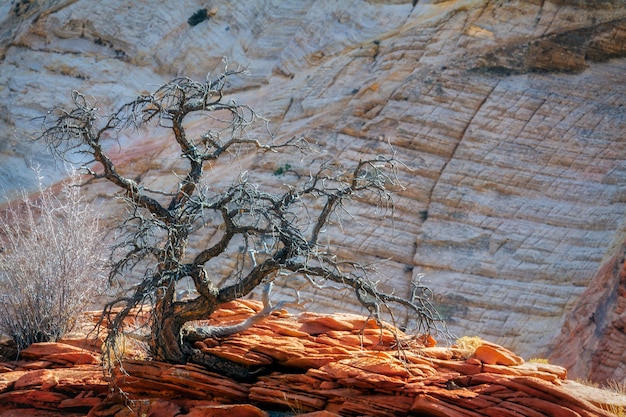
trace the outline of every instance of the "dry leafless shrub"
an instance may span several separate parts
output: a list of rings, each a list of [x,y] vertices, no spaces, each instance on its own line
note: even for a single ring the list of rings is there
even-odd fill
[[[102,235],[99,231],[98,219],[92,207],[82,201],[81,192],[77,186],[78,174],[72,173],[69,181],[63,187],[61,195],[57,198],[52,190],[44,188],[39,177],[39,194],[35,197],[30,197],[24,192],[18,205],[9,205],[0,218],[0,332],[12,338],[20,349],[36,342],[54,341],[71,331],[80,312],[92,302],[94,296],[105,288],[106,278],[102,272],[104,265],[97,249],[102,241]]]

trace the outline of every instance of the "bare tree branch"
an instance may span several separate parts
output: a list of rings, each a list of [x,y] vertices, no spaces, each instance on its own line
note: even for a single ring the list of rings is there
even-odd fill
[[[97,107],[81,93],[72,92],[72,109],[52,111],[45,119],[41,136],[57,156],[69,162],[77,154],[101,165],[101,170],[84,165],[94,179],[104,179],[123,191],[130,213],[120,228],[121,236],[113,248],[110,282],[136,269],[144,272],[141,282],[104,308],[109,330],[106,342],[113,352],[117,337],[125,332],[127,318],[140,308],[150,307],[148,341],[154,358],[175,362],[193,360],[208,363],[189,343],[200,338],[214,337],[244,330],[273,311],[269,290],[276,275],[287,274],[294,279],[299,276],[323,289],[325,281],[350,289],[354,297],[381,323],[383,311],[392,314],[396,307],[411,310],[425,333],[435,329],[442,320],[431,305],[428,289],[415,282],[412,298],[408,300],[379,290],[371,278],[372,268],[354,261],[342,261],[320,247],[319,240],[325,229],[352,215],[350,208],[353,204],[372,203],[393,213],[392,189],[401,187],[397,179],[395,156],[372,156],[347,169],[331,158],[321,163],[313,161],[310,175],[294,175],[302,183],[266,190],[251,181],[248,175],[241,175],[238,181],[221,189],[206,186],[203,171],[206,163],[214,163],[225,155],[246,152],[275,152],[294,149],[303,153],[318,152],[302,137],[277,143],[270,134],[265,141],[250,133],[253,123],[264,121],[249,107],[226,99],[223,91],[229,78],[241,72],[226,70],[216,78],[198,82],[185,78],[177,78],[158,88],[153,94],[140,96],[106,116],[100,115]],[[107,140],[123,130],[144,126],[167,130],[186,164],[185,172],[173,177],[172,189],[152,190],[143,186],[140,179],[130,179],[119,173],[114,162],[107,153]],[[195,328],[190,322],[207,318],[220,304],[245,296],[261,285],[266,287],[264,311],[246,322],[224,328]],[[219,233],[210,245],[195,251],[188,248],[189,238],[206,230],[207,218]],[[213,259],[231,260],[235,266],[227,276],[217,276],[208,266]],[[201,135],[194,135],[185,128],[189,115],[203,118],[207,128]],[[186,281],[195,287],[195,298],[176,299],[177,287]]]

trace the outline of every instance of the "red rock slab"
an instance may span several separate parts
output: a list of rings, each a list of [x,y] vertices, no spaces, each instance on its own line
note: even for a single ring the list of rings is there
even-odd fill
[[[401,379],[405,379],[411,376],[405,364],[387,352],[363,352],[362,354],[351,358],[341,360],[336,362],[343,364],[371,373],[379,374],[390,377],[396,377]]]
[[[407,368],[411,374],[411,378],[408,379],[408,382],[420,381],[424,379],[437,373],[437,370],[432,367],[426,365],[418,364],[407,364]]]
[[[416,381],[421,380],[430,376],[437,373],[437,370],[430,365],[426,365],[421,363],[412,363],[407,360],[406,367],[409,372],[410,376],[408,379],[409,383],[411,380]]]
[[[13,389],[14,383],[28,373],[28,371],[13,371],[0,374],[0,394],[7,391]]]
[[[94,334],[92,338],[88,339],[84,338],[62,338],[57,342],[73,346],[93,352],[99,352],[105,337],[104,333],[98,335]]]
[[[95,392],[91,391],[85,391],[76,396],[76,397],[61,401],[59,405],[59,409],[76,408],[88,408],[90,409],[102,403],[104,399],[103,397],[99,396]]]
[[[320,390],[323,381],[313,376],[306,374],[284,374],[276,372],[270,375],[260,377],[258,384],[268,387],[287,387],[293,390],[299,390],[303,392],[312,392],[315,390]]]
[[[1,362],[0,360],[0,373],[11,372],[16,368],[16,361],[10,362]]]
[[[403,396],[395,396],[391,397],[386,395],[366,394],[361,393],[360,395],[351,396],[342,398],[338,397],[331,399],[326,409],[341,415],[350,415],[380,417],[390,417],[408,415],[413,403],[414,398]]]
[[[532,388],[537,388],[549,395],[551,395],[557,403],[578,412],[582,416],[592,417],[591,416],[611,415],[611,413],[606,412],[595,406],[590,402],[582,398],[580,398],[566,391],[559,385],[549,383],[539,378],[531,377],[520,377],[515,379],[515,381]]]
[[[419,354],[427,358],[439,359],[444,360],[449,360],[453,359],[454,355],[454,351],[450,348],[440,347],[427,347],[420,349]]]
[[[13,404],[21,406],[44,409],[50,410],[54,410],[58,409],[61,402],[70,398],[66,395],[58,392],[48,391],[44,391],[36,389],[29,389],[27,390],[10,391],[0,394],[0,404]]]
[[[438,344],[437,343],[436,339],[431,335],[429,334],[425,334],[427,335],[421,335],[418,339],[420,343],[424,345],[424,347],[434,347]]]
[[[256,313],[256,311],[251,309],[245,308],[237,308],[240,306],[235,306],[235,309],[227,308],[223,306],[217,310],[210,316],[209,320],[223,322],[229,321],[233,321],[237,319],[243,319],[247,318]]]
[[[326,399],[311,393],[308,394],[303,392],[289,390],[287,386],[281,389],[263,386],[262,384],[256,384],[250,388],[249,400],[255,403],[264,404],[273,407],[277,407],[288,410],[297,410],[298,412],[317,411],[325,408],[326,404]]]
[[[330,363],[347,358],[351,355],[342,354],[344,355],[332,354],[320,354],[310,353],[312,354],[296,357],[291,357],[281,362],[281,365],[292,368],[307,370],[320,368]]]
[[[121,390],[127,395],[129,399],[137,399],[154,397],[158,397],[176,399],[181,397],[199,399],[212,399],[211,395],[202,393],[196,390],[190,390],[182,387],[178,387],[172,384],[159,382],[152,380],[148,380],[128,375],[123,375],[114,377],[114,383],[116,388]]]
[[[539,378],[522,376],[522,377],[489,374],[488,373],[471,376],[471,385],[483,384],[488,385],[492,384],[507,388],[498,392],[492,392],[491,395],[496,396],[511,403],[524,405],[528,407],[532,410],[543,412],[545,410],[534,408],[544,403],[536,402],[529,402],[519,399],[528,398],[532,398],[539,399],[566,408],[575,412],[580,416],[610,416],[611,414],[598,408],[586,400],[573,396],[558,385],[552,383]]]
[[[21,360],[16,362],[15,370],[28,370],[45,369],[55,365],[53,362],[40,360],[31,361],[25,360]],[[67,364],[66,361],[62,363]]]
[[[245,366],[263,366],[275,363],[272,357],[264,353],[257,352],[249,347],[239,346],[226,342],[225,344],[211,348],[207,347],[200,349],[202,352],[220,357]]]
[[[80,392],[92,390],[99,393],[103,393],[108,391],[109,383],[105,379],[101,367],[94,365],[82,365],[71,368],[60,368],[29,371],[16,371],[6,374],[0,375],[0,380],[4,377],[10,377],[14,376],[13,384],[9,389],[20,390],[35,388],[43,390],[57,390],[65,393],[74,392]]]
[[[300,330],[308,333],[312,335],[326,333],[333,330],[346,331],[351,331],[355,328],[353,316],[341,315],[324,315],[313,313],[304,313],[300,315],[298,320],[301,324]]]
[[[338,414],[336,414],[325,410],[321,410],[321,411],[310,412],[310,413],[299,414],[298,417],[342,417]]]
[[[469,397],[462,397],[461,396],[462,400],[455,400],[459,397],[445,397],[448,398],[452,398],[452,401],[447,401],[455,404],[462,404],[466,408],[472,410],[481,410],[481,411],[495,407],[497,407],[502,403],[502,399],[493,396],[485,395],[476,395]],[[440,395],[440,391],[437,392],[439,393],[434,395],[440,398],[444,397]],[[455,391],[463,391],[461,390],[452,390]]]
[[[314,367],[319,367],[332,361],[349,357],[354,353],[342,346],[331,346],[319,343],[312,336],[300,337],[301,335],[294,337],[276,335],[273,331],[266,335],[257,334],[255,329],[254,334],[238,335],[221,342],[212,341],[212,339],[207,339],[194,345],[202,351],[231,360],[237,363],[249,366],[264,366],[274,363],[289,367],[297,368],[305,370]]]
[[[383,348],[396,341],[396,339],[389,335],[385,338],[384,333],[370,334],[372,333],[367,334],[359,331],[353,331],[349,332],[345,331],[329,331],[326,335],[336,340],[339,345],[349,347],[347,346],[358,348],[374,348],[376,347]]]
[[[52,370],[44,369],[40,370],[37,370],[25,373],[22,377],[15,381],[13,388],[13,390],[21,390],[38,387],[43,390],[49,390],[58,383],[58,379]]]
[[[537,412],[533,412],[529,409],[530,413],[522,407],[519,409],[514,409],[508,408],[504,406],[494,406],[487,409],[481,410],[481,413],[487,416],[492,417],[546,417],[545,414]]]
[[[63,410],[62,412],[56,411],[50,411],[38,409],[30,408],[20,408],[4,409],[0,404],[0,415],[3,417],[85,417],[85,412],[74,412],[67,410]]]
[[[324,409],[328,396],[326,391],[320,389],[321,383],[318,379],[302,374],[281,374],[278,373],[267,376],[260,377],[258,382],[251,386],[249,400],[254,403],[263,404],[267,408],[296,412],[306,412]]]
[[[126,399],[121,396],[117,394],[112,394],[99,404],[93,407],[88,413],[88,417],[110,417],[115,416],[119,412],[128,407]]]
[[[478,364],[465,361],[446,360],[442,360],[433,358],[431,359],[433,366],[436,366],[439,371],[446,369],[454,371],[464,375],[472,375],[484,372],[483,368],[483,364],[479,362]]]
[[[423,355],[421,349],[416,350],[411,350],[407,355],[405,350],[405,354],[401,357],[409,364],[422,365],[424,366],[433,367],[434,363],[431,357],[426,357],[428,356]]]
[[[575,405],[579,401],[556,385],[538,378],[530,377],[509,377],[499,380],[499,383],[513,391],[521,392],[525,393],[529,396],[548,400],[557,401],[562,399]]]
[[[295,356],[298,357],[306,356],[307,352],[302,342],[297,338],[279,338],[269,339],[269,338],[256,344],[251,348],[255,351],[271,357],[278,363],[282,363]]]
[[[360,348],[355,348],[348,346],[341,346],[329,345],[324,343],[320,343],[318,337],[312,337],[305,339],[300,339],[300,341],[304,346],[308,355],[310,353],[334,355],[339,359],[343,357],[348,357],[352,356],[356,352],[360,350]]]
[[[456,386],[455,384],[451,384],[448,380],[448,384],[436,385],[429,385],[423,386],[421,393],[430,395],[444,401],[455,403],[462,403],[473,400],[480,397],[479,394],[471,390]],[[494,402],[498,402],[501,400],[495,399]]]
[[[567,369],[558,365],[529,362],[528,361],[518,367],[519,368],[532,372],[537,372],[541,375],[545,373],[555,375],[558,379],[563,380],[567,380]]]
[[[519,366],[508,366],[484,364],[481,368],[483,372],[487,373],[517,376],[530,376],[535,377],[557,384],[562,380],[559,376],[563,374],[557,371],[559,373],[546,372],[524,367],[523,365]]]
[[[68,344],[57,342],[44,342],[40,343],[35,343],[20,352],[20,358],[27,359],[41,360],[58,363],[67,364],[97,364],[101,362],[100,356],[91,351]]]
[[[330,331],[337,330],[322,323],[318,323],[314,321],[309,322],[305,322],[300,326],[299,330],[308,334],[312,336],[316,336],[321,334],[325,334]]]
[[[382,328],[377,328],[368,328],[361,330],[353,330],[353,332],[357,332],[361,334],[368,335],[374,335],[382,337],[386,343],[394,344],[402,339],[407,340],[408,338],[404,333],[398,329],[395,334],[390,327],[386,327]]]
[[[331,347],[343,349],[348,352],[353,352],[358,349],[361,349],[354,346],[346,345],[337,339],[329,336],[328,334],[323,334],[314,337],[313,340],[317,343]]]
[[[252,311],[253,314],[259,312],[263,309],[263,305],[260,301],[256,300],[242,299],[237,299],[220,305],[220,308],[217,310],[218,312],[223,309],[231,309],[237,311]]]
[[[311,335],[308,333],[300,330],[301,326],[296,322],[281,322],[274,320],[265,320],[258,325],[256,329],[266,329],[270,330],[273,334],[287,336],[295,338],[303,338],[308,337]]]
[[[419,338],[402,338],[401,349],[394,347],[398,339],[385,329],[378,328],[376,322],[365,317],[341,315],[331,325],[342,329],[329,329],[328,321],[319,320],[320,315],[309,314],[308,319],[315,323],[315,331],[325,328],[325,333],[309,334],[302,329],[307,320],[297,320],[281,311],[280,315],[269,316],[245,332],[229,337],[196,342],[197,348],[251,365],[262,365],[270,369],[274,364],[300,369],[299,373],[274,373],[260,377],[255,384],[238,383],[195,365],[174,365],[151,361],[126,361],[113,373],[114,381],[140,408],[129,410],[123,398],[102,400],[109,388],[98,365],[76,365],[61,361],[47,362],[49,370],[36,366],[32,372],[12,371],[0,374],[1,395],[22,406],[64,410],[76,407],[91,408],[90,417],[130,417],[140,411],[147,416],[173,417],[187,410],[198,415],[259,415],[259,406],[224,406],[230,404],[247,404],[251,402],[290,412],[324,411],[341,415],[398,416],[412,413],[417,415],[542,417],[565,410],[585,417],[609,415],[590,404],[564,391],[560,384],[567,374],[563,368],[544,364],[522,364],[514,356],[509,358],[511,365],[498,364],[510,351],[489,343],[483,345],[486,353],[464,360],[458,348],[427,347]],[[232,302],[225,318],[245,319],[261,309]],[[76,346],[55,344],[52,351],[32,352],[33,363],[42,362],[44,355],[72,353]]]
[[[181,410],[179,406],[169,401],[158,398],[150,398],[152,399],[139,400],[135,400],[126,404],[126,406],[118,411],[110,416],[121,417],[174,417],[181,414]]]
[[[123,370],[116,370],[114,374],[116,383],[125,391],[137,395],[166,397],[166,395],[174,398],[190,396],[194,398],[226,398],[233,402],[240,402],[246,400],[249,388],[244,384],[238,383],[230,379],[208,371],[197,365],[174,365],[153,361],[148,362],[128,360],[123,363]]]
[[[477,392],[461,388],[444,388],[434,389],[434,386],[432,391],[425,393],[442,402],[439,404],[448,404],[456,406],[466,410],[472,410],[479,413],[483,413],[487,410],[502,406],[507,400],[502,399],[495,396],[487,395],[483,393],[479,394]]]
[[[411,406],[410,411],[412,414],[429,416],[434,417],[484,417],[484,414],[474,412],[444,401],[427,394],[421,394],[416,396]]]
[[[401,392],[415,396],[416,394],[427,393],[434,389],[438,389],[444,387],[452,381],[457,381],[461,375],[457,373],[445,373],[441,374],[436,374],[422,379],[414,378],[410,379],[404,387]]]
[[[194,407],[188,413],[183,416],[187,417],[264,417],[268,417],[269,414],[254,406],[249,404],[234,404],[232,405],[209,405]]]
[[[485,364],[502,365],[508,366],[521,365],[525,362],[522,358],[505,348],[495,344],[487,342],[485,342],[477,348],[472,356],[478,359]]]
[[[258,335],[254,329],[254,334],[231,337],[217,346],[209,347],[209,338],[198,345],[202,351],[226,358],[238,363],[250,366],[262,366],[274,362],[284,366],[302,369],[306,369],[322,366],[330,362],[350,357],[356,349],[347,347],[337,342],[330,345],[318,342],[317,338],[307,334],[294,336],[278,335],[272,331],[266,335]]]
[[[387,376],[382,374],[367,371],[359,368],[352,365],[353,362],[343,363],[345,361],[340,361],[327,364],[318,370],[328,375],[328,377],[323,379],[334,381],[343,386],[348,387],[353,387],[365,389],[378,389],[393,392],[401,390],[407,383],[400,378]]]
[[[545,417],[544,413],[507,401],[502,403],[498,406],[491,407],[483,412],[490,416],[497,417],[501,415],[506,416],[512,416],[516,417],[520,416],[529,417]]]
[[[64,368],[52,369],[56,380],[55,390],[70,393],[78,393],[88,391],[93,391],[100,394],[108,392],[110,386],[109,381],[105,376],[101,365],[78,365],[71,368]]]
[[[523,406],[534,411],[538,411],[548,416],[569,417],[581,417],[581,414],[580,414],[568,407],[565,407],[550,401],[538,398],[526,397],[520,397],[509,400],[512,402]],[[595,415],[592,414],[585,414],[590,417]]]
[[[75,365],[88,364],[97,364],[101,363],[100,357],[86,351],[82,353],[61,353],[48,355],[44,358],[48,361],[59,364],[71,364]]]

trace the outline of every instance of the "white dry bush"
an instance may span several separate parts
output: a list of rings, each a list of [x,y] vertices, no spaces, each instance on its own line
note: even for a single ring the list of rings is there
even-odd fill
[[[10,337],[16,342],[18,348],[24,348],[35,342],[54,341],[71,331],[80,313],[92,302],[94,297],[106,288],[106,278],[103,272],[104,263],[102,257],[103,236],[100,230],[97,217],[93,207],[82,201],[78,174],[71,171],[69,181],[63,186],[61,194],[57,198],[52,190],[44,188],[39,176],[39,192],[36,197],[30,199],[24,191],[18,205],[12,204],[0,216],[0,333]]]

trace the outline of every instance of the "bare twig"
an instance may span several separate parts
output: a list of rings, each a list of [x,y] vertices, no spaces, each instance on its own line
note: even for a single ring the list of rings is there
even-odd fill
[[[229,78],[241,72],[224,70],[218,77],[200,82],[178,77],[150,94],[139,96],[108,116],[100,115],[96,105],[78,92],[73,93],[73,109],[50,112],[44,123],[42,136],[56,155],[69,161],[74,153],[85,154],[102,166],[99,173],[87,166],[93,178],[107,180],[122,190],[130,214],[120,229],[123,233],[114,247],[110,281],[133,270],[143,270],[142,281],[121,298],[107,305],[104,312],[109,324],[108,346],[115,347],[116,337],[125,332],[125,320],[138,309],[150,306],[150,349],[154,358],[176,362],[199,358],[198,352],[190,353],[189,342],[200,338],[219,337],[246,329],[282,305],[273,306],[269,298],[273,277],[278,273],[301,277],[319,289],[349,288],[356,299],[381,323],[383,313],[393,314],[394,307],[411,311],[423,331],[430,332],[442,322],[429,300],[429,293],[416,283],[412,299],[407,300],[380,290],[372,279],[373,267],[355,262],[341,261],[318,244],[326,228],[342,225],[342,217],[353,217],[350,205],[371,202],[394,215],[391,188],[401,189],[396,172],[398,164],[392,149],[389,156],[371,156],[346,169],[332,157],[321,163],[298,185],[291,184],[279,192],[265,190],[252,182],[250,172],[242,173],[238,181],[221,189],[204,185],[204,167],[226,155],[247,152],[276,152],[294,149],[304,154],[317,152],[306,139],[297,137],[279,143],[270,135],[266,141],[251,133],[253,124],[263,120],[249,107],[227,98],[223,92]],[[168,130],[188,168],[174,177],[171,189],[155,190],[142,186],[140,178],[132,179],[121,174],[108,154],[103,142],[106,137],[128,128],[136,128],[145,125]],[[245,296],[261,285],[266,286],[264,311],[235,326],[192,329],[187,323],[207,318],[220,304]],[[194,251],[187,247],[190,237],[205,230],[208,220],[218,233],[211,245]],[[227,276],[216,276],[207,266],[215,258],[228,259],[235,266]],[[204,118],[207,128],[201,135],[194,136],[184,128],[190,114]],[[194,287],[195,298],[176,299],[177,288],[183,281]]]

